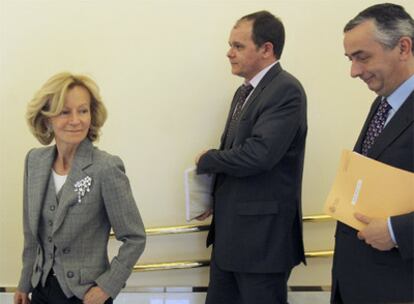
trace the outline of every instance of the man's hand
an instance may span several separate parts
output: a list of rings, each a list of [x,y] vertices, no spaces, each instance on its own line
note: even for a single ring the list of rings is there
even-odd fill
[[[84,304],[103,304],[110,296],[98,286],[93,286],[95,287],[90,288],[85,295],[83,301]]]
[[[388,227],[387,220],[385,219],[373,219],[359,213],[355,213],[354,215],[356,219],[368,225],[365,228],[358,232],[358,239],[363,240],[368,244],[372,246],[372,247],[381,251],[386,251],[392,249],[395,245],[391,237]]]
[[[14,294],[14,304],[30,304],[31,301],[30,300],[27,293],[21,292],[17,290]]]
[[[213,212],[213,209],[208,209],[208,210],[204,212],[204,213],[197,217],[196,218],[197,220],[202,221],[209,217]]]
[[[198,163],[200,159],[208,150],[204,150],[198,154],[195,159],[195,165],[198,165]]]

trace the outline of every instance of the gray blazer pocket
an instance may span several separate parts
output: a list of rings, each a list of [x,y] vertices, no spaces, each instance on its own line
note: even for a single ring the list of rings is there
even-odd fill
[[[250,201],[248,202],[244,202],[237,204],[237,214],[240,215],[264,215],[277,214],[279,211],[279,203],[276,201]]]
[[[95,267],[85,267],[80,270],[80,284],[91,284],[95,283],[95,281],[104,271],[104,269]]]
[[[76,214],[87,214],[87,213],[90,209],[91,208],[96,208],[96,200],[94,201],[91,199],[83,199],[80,203],[76,200],[71,201],[69,205],[68,212]]]

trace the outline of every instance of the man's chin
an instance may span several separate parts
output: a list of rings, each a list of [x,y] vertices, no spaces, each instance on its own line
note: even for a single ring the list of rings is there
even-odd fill
[[[379,89],[377,85],[376,87],[373,83],[369,84],[371,83],[367,83],[368,88],[372,91],[378,94],[379,94],[380,88]]]

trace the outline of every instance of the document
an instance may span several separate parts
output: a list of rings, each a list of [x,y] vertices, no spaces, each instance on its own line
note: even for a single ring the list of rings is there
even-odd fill
[[[344,150],[341,157],[340,163],[335,180],[327,199],[324,208],[325,213],[342,222],[358,230],[363,229],[366,225],[354,218],[354,213],[358,212],[372,218],[387,218],[391,216],[403,214],[414,211],[414,173],[393,167],[369,158],[352,151]]]
[[[192,167],[185,170],[184,177],[185,194],[186,212],[186,220],[190,221],[199,216],[209,209],[213,206],[212,190],[213,176],[212,174],[196,174],[196,167]]]

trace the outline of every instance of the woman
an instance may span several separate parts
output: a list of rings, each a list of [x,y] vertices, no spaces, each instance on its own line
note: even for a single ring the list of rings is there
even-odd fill
[[[26,156],[24,182],[24,236],[23,267],[19,284],[14,297],[14,304],[23,304],[30,303],[28,293],[32,292],[31,303],[81,303],[92,304],[111,303],[123,287],[145,246],[145,230],[130,187],[121,159],[93,147],[92,142],[98,139],[99,131],[106,119],[106,110],[102,102],[97,85],[89,77],[60,73],[49,79],[29,103],[27,113],[27,120],[33,134],[42,144],[47,145],[55,139],[55,145],[31,150]],[[107,247],[111,226],[117,239],[123,242],[117,254],[109,263]]]

